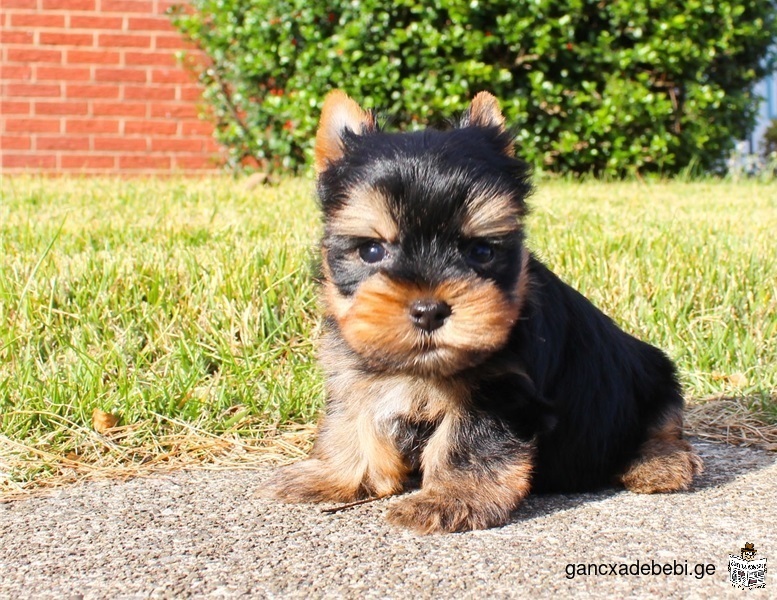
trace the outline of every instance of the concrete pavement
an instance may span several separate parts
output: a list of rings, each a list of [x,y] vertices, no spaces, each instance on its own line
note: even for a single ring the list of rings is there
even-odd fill
[[[268,470],[211,471],[202,469],[127,481],[94,482],[56,491],[51,496],[0,503],[0,598],[447,598],[595,597],[777,598],[777,567],[767,573],[765,589],[743,591],[727,582],[728,557],[750,541],[770,565],[777,565],[777,455],[756,450],[696,442],[707,469],[692,492],[648,497],[616,490],[565,496],[532,496],[516,513],[512,524],[494,530],[424,537],[387,525],[382,516],[392,498],[331,514],[322,513],[319,506],[286,506],[257,497]],[[647,569],[651,574],[616,574]]]

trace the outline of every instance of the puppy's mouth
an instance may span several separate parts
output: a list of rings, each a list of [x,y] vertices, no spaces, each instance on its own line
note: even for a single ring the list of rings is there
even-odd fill
[[[381,274],[363,283],[352,297],[344,298],[331,286],[327,289],[326,298],[330,314],[335,317],[343,337],[350,347],[372,366],[381,370],[403,371],[432,376],[448,376],[482,362],[487,356],[503,347],[518,316],[518,303],[503,292],[491,281],[475,278],[445,282],[432,288],[393,280]]]

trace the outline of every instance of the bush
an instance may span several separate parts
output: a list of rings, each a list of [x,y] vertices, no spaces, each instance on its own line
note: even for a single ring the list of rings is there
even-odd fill
[[[300,171],[309,158],[316,122],[325,92],[340,87],[368,108],[376,108],[388,116],[393,127],[412,128],[438,123],[464,110],[473,94],[486,88],[500,98],[506,118],[516,129],[520,155],[544,169],[564,173],[592,173],[603,175],[656,172],[670,175],[691,166],[706,170],[720,169],[733,144],[751,129],[758,104],[751,87],[769,68],[769,47],[777,33],[774,0],[625,0],[617,2],[594,0],[473,1],[469,0],[435,0],[430,2],[362,0],[193,0],[190,6],[173,11],[176,26],[209,56],[211,63],[200,73],[219,141],[228,148],[235,168],[253,157],[266,170]]]

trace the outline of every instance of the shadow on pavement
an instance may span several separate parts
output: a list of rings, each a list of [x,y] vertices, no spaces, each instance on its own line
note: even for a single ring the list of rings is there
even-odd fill
[[[744,475],[769,467],[777,462],[777,454],[751,448],[738,447],[727,444],[707,442],[691,438],[692,443],[703,460],[705,469],[691,490],[677,493],[692,495],[704,490],[725,485]],[[591,492],[570,494],[535,494],[526,499],[513,516],[511,523],[531,520],[547,516],[552,513],[570,510],[586,503],[603,501],[617,495],[631,493],[621,488],[612,487]]]

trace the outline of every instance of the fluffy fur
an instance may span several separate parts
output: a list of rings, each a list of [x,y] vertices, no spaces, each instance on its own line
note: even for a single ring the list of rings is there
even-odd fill
[[[421,490],[390,505],[388,520],[424,533],[458,531],[502,525],[529,492],[572,492],[618,483],[638,493],[686,490],[703,465],[682,434],[682,397],[673,364],[661,351],[625,333],[581,295],[561,281],[525,249],[522,222],[531,188],[528,167],[516,157],[496,99],[486,93],[478,94],[456,128],[408,133],[382,133],[374,117],[340,91],[326,99],[316,140],[317,189],[326,228],[321,244],[325,315],[320,360],[326,373],[328,401],[311,458],[278,471],[267,487],[275,498],[293,502],[347,501],[398,494],[420,475]]]

